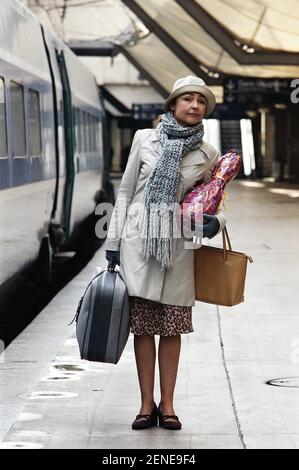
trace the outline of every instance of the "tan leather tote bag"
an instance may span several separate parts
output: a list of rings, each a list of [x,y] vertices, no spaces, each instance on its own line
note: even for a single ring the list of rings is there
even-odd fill
[[[223,249],[204,245],[200,248],[194,250],[195,294],[196,300],[213,304],[225,306],[234,306],[244,301],[244,293],[247,264],[248,260],[252,263],[253,259],[245,253],[232,251],[230,241],[226,227],[222,230],[223,244]]]

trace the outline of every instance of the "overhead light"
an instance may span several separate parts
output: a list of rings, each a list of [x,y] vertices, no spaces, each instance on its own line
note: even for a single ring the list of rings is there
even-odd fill
[[[266,107],[259,107],[258,110],[260,113],[264,113],[266,114],[270,112],[270,108]]]
[[[244,52],[252,54],[253,53],[255,53],[255,49],[253,47],[246,45],[248,44],[243,44],[239,41],[235,39],[234,42],[237,46],[241,48]]]
[[[255,51],[256,50],[252,47],[250,47],[246,44],[245,43],[242,47],[243,50],[247,53],[254,53]]]
[[[275,103],[274,106],[276,109],[287,109],[287,105],[283,103]]]
[[[208,69],[208,68],[201,64],[199,64],[199,68],[205,72],[209,77],[215,78],[219,78],[220,74],[218,72],[214,72],[214,71]]]
[[[246,114],[249,118],[253,118],[257,116],[257,112],[253,110],[248,110],[247,109]]]
[[[210,72],[209,71],[209,69],[203,65],[201,64],[199,64],[199,67],[206,73]]]
[[[263,177],[262,180],[263,181],[272,183],[270,182],[276,182],[276,179],[273,177]]]
[[[219,74],[215,72],[211,71],[208,72],[209,77],[216,78],[220,77],[219,76]]]

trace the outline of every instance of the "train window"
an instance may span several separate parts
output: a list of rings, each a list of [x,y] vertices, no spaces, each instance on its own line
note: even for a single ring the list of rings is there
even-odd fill
[[[86,112],[83,112],[83,116],[84,130],[84,151],[87,152],[88,152],[88,117]]]
[[[85,151],[85,120],[84,111],[81,110],[80,115],[80,120],[81,138],[81,148],[83,154]]]
[[[84,149],[83,144],[83,114],[81,110],[79,110],[79,153],[82,154]]]
[[[98,117],[95,117],[94,120],[94,149],[96,153],[98,150],[98,134],[97,136],[98,132]]]
[[[95,153],[97,149],[96,148],[96,118],[94,115],[93,120],[93,149]]]
[[[87,150],[89,153],[91,149],[90,146],[90,114],[87,113],[86,115],[87,117]]]
[[[41,131],[40,108],[40,104],[39,93],[33,90],[29,89],[29,150],[31,156],[39,156],[42,154]]]
[[[83,153],[83,128],[82,124],[83,120],[83,115],[81,110],[80,109],[78,113],[79,123],[79,152],[80,154]]]
[[[80,146],[81,152],[79,153],[84,153],[84,120],[83,112],[84,111],[80,110],[80,142]]]
[[[6,110],[5,89],[4,80],[1,76],[0,79],[0,158],[7,158],[7,133],[6,114]]]
[[[91,132],[91,149],[93,153],[95,151],[94,132],[94,123],[95,117],[91,115],[91,128],[90,126]]]
[[[77,143],[77,138],[76,121],[76,110],[73,106],[72,108],[72,116],[73,134],[74,139],[73,137],[74,152],[76,153]]]
[[[92,122],[93,116],[89,114],[88,115],[88,121],[89,137],[89,151],[92,152],[93,150],[93,139],[92,126]]]
[[[97,117],[95,118],[94,129],[94,147],[96,152],[100,151],[99,150],[98,142],[99,134],[99,118]]]
[[[10,85],[11,93],[12,120],[12,133],[13,155],[16,157],[22,157],[26,156],[26,147],[25,124],[24,99],[24,91],[23,86],[15,82],[11,81]]]
[[[97,153],[99,150],[99,119],[100,118],[96,117],[95,128],[95,146]]]
[[[90,116],[87,112],[86,114],[87,122],[87,151],[90,152]]]
[[[73,110],[73,116],[74,124],[75,136],[74,149],[75,153],[78,153],[78,116],[77,118],[78,109],[74,107]]]

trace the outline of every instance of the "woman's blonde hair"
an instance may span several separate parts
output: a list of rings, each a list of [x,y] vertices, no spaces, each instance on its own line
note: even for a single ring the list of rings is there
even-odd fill
[[[155,119],[153,121],[153,126],[155,129],[161,120],[163,115],[164,114],[158,114],[160,115],[157,115]]]

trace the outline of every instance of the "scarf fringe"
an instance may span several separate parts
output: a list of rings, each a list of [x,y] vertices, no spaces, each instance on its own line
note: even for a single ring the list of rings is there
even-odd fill
[[[172,223],[173,219],[172,214],[172,209],[161,209],[161,205],[158,207],[152,207],[150,208],[144,207],[140,218],[139,225],[141,228],[141,233],[142,241],[140,253],[145,260],[147,260],[151,257],[155,257],[161,266],[161,270],[166,269],[170,269],[173,265],[172,261],[173,257],[173,228]]]

